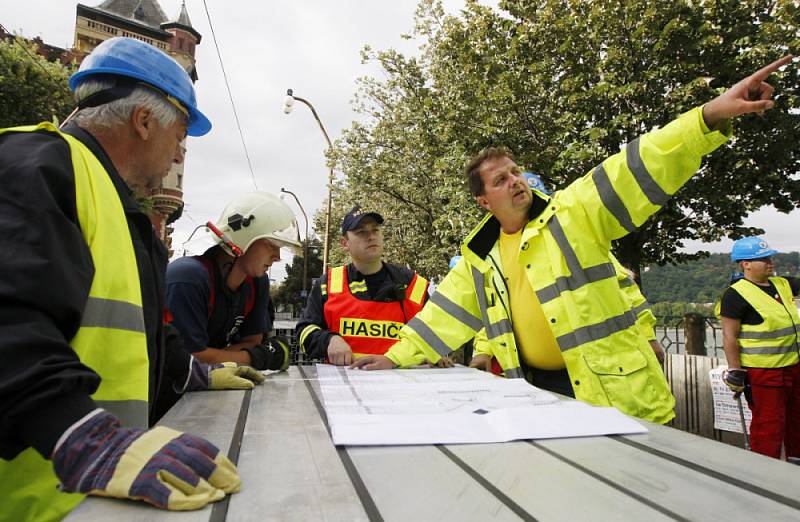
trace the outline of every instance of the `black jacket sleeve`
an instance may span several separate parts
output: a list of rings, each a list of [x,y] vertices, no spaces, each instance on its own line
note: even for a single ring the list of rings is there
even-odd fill
[[[327,274],[323,274],[313,285],[304,310],[297,325],[295,331],[299,349],[305,353],[308,358],[321,360],[327,357],[327,348],[331,337],[337,334],[330,331],[324,317],[324,305],[326,298],[322,296],[321,281],[327,281]]]
[[[93,409],[95,405],[90,396],[99,386],[99,376],[81,362],[68,343],[78,330],[94,273],[91,255],[78,225],[73,174],[69,148],[65,141],[49,133],[11,133],[0,136],[0,238],[0,406],[0,457],[10,459],[31,445],[47,459],[59,436],[71,425]]]
[[[798,297],[800,294],[800,278],[796,277],[792,277],[786,276],[786,278],[790,285],[792,292],[793,296]]]

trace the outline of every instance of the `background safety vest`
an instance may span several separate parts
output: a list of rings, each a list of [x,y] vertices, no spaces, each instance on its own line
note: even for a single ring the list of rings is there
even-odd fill
[[[563,356],[577,399],[593,404],[616,407],[625,413],[662,424],[674,417],[674,399],[657,360],[620,286],[610,257],[611,241],[623,237],[643,224],[699,169],[701,158],[725,142],[730,131],[709,131],[702,118],[702,108],[696,108],[665,126],[632,141],[627,147],[551,198],[534,191],[530,219],[522,232],[518,259],[538,297]],[[419,353],[434,361],[458,348],[483,327],[506,376],[521,377],[508,303],[497,244],[501,226],[496,218],[489,215],[474,229],[461,247],[463,259],[445,278],[422,311],[400,332],[400,340],[385,355],[402,367],[415,363]]]
[[[69,144],[74,174],[77,213],[82,233],[91,253],[95,272],[79,330],[70,343],[82,362],[101,377],[99,388],[92,396],[96,403],[120,418],[123,425],[148,428],[149,366],[139,274],[127,220],[116,188],[100,161],[76,138],[60,132],[49,122],[40,125],[5,129],[0,132],[30,132],[46,130],[59,136]],[[85,495],[62,493],[57,488],[59,482],[54,473],[52,464],[32,448],[27,448],[11,461],[0,460],[0,496],[4,515],[9,515],[11,520],[60,520],[82,500]]]
[[[348,282],[346,266],[338,266],[329,271],[327,283],[327,300],[324,305],[325,320],[331,332],[337,333],[349,344],[355,356],[372,355],[382,355],[397,341],[400,329],[422,309],[427,289],[428,280],[416,274],[405,289],[403,301],[383,302],[358,299],[352,293],[367,290],[365,281]]]
[[[738,336],[740,348],[740,359],[742,366],[757,368],[778,368],[800,363],[798,351],[800,344],[800,317],[794,303],[791,287],[788,281],[781,277],[769,277],[782,300],[782,304],[748,280],[741,279],[730,286],[747,301],[763,319],[762,323],[757,325],[741,324]]]

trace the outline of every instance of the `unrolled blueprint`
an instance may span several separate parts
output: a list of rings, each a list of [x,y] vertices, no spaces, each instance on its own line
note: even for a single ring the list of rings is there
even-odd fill
[[[318,377],[334,443],[338,445],[370,445],[503,442],[512,440],[638,433],[647,431],[642,425],[613,408],[592,407],[576,401],[561,401],[553,394],[532,386],[522,379],[503,379],[477,370],[460,367],[445,369],[365,371],[327,365],[317,365]]]

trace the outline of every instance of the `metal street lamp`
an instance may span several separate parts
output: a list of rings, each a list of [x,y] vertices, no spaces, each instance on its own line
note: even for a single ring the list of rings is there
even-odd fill
[[[323,249],[323,273],[327,270],[328,264],[330,241],[330,228],[332,200],[333,168],[329,166],[328,187],[326,209],[325,234]],[[332,145],[328,135],[313,105],[308,100],[293,95],[293,89],[287,89],[287,95],[284,100],[283,108],[283,112],[288,114],[292,111],[295,100],[304,104],[310,109],[322,132],[327,143],[329,152],[332,148]]]
[[[294,198],[302,213],[305,221],[305,237],[303,245],[303,268],[302,291],[302,298],[306,299],[308,295],[307,288],[307,279],[308,257],[308,222],[307,215],[296,194],[281,187],[281,192],[291,195]]]

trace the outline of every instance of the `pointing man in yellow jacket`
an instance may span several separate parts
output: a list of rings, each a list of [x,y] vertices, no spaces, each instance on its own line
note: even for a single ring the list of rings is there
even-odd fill
[[[435,361],[453,351],[483,327],[506,377],[536,376],[532,381],[592,404],[616,407],[627,414],[663,424],[674,417],[674,400],[654,354],[620,285],[610,256],[611,242],[635,230],[662,206],[699,168],[702,157],[719,147],[731,134],[730,118],[772,108],[772,87],[764,82],[769,75],[792,59],[789,55],[759,70],[704,106],[691,110],[666,126],[634,140],[625,148],[551,198],[526,186],[522,173],[505,148],[488,148],[469,162],[466,171],[471,193],[489,213],[461,245],[463,259],[449,273],[423,310],[401,331],[400,340],[384,355],[358,359],[352,366],[370,370],[410,366],[423,357]]]

